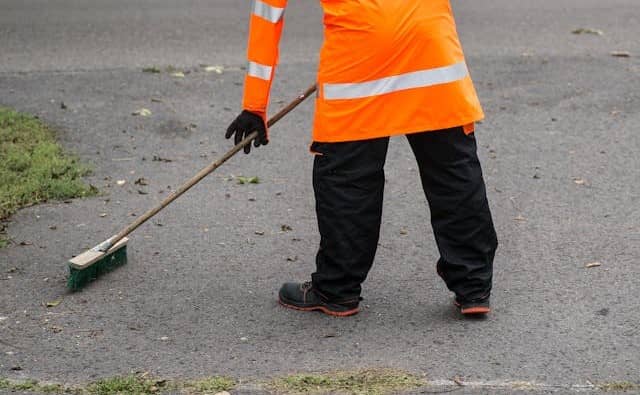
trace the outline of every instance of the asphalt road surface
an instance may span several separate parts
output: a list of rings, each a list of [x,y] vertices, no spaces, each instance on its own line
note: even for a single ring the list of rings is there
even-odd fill
[[[435,273],[437,253],[415,163],[405,138],[393,138],[386,166],[387,181],[383,225],[376,263],[364,288],[363,312],[353,318],[339,319],[290,311],[276,305],[276,292],[283,281],[309,279],[318,240],[311,183],[310,129],[313,105],[305,103],[273,129],[271,145],[237,157],[135,233],[129,245],[129,264],[74,294],[65,292],[66,260],[108,237],[230,147],[222,132],[240,109],[248,4],[234,0],[115,0],[107,2],[71,0],[0,0],[0,104],[35,114],[58,129],[61,143],[95,167],[89,181],[104,193],[97,198],[33,206],[14,215],[7,231],[15,243],[0,251],[0,377],[76,383],[143,370],[160,377],[185,378],[223,374],[245,379],[259,379],[292,373],[373,367],[399,368],[426,375],[430,380],[461,380],[478,384],[467,393],[487,393],[490,383],[531,382],[536,392],[573,391],[599,383],[640,382],[640,134],[640,3],[636,0],[558,0],[554,1],[496,0],[453,1],[459,30],[487,118],[478,128],[477,139],[500,244],[496,260],[492,316],[482,321],[462,319],[453,307],[451,297]],[[271,108],[273,112],[313,82],[321,36],[321,10],[315,0],[290,2]],[[175,67],[185,72],[185,78],[141,72],[148,66]],[[259,176],[260,184],[238,185],[234,176]],[[224,65],[223,73],[208,72],[200,65]],[[133,110],[150,108],[151,117],[133,117]],[[578,28],[601,30],[603,34],[572,34]],[[62,298],[60,306],[47,308],[45,303]],[[628,51],[629,57],[611,56],[613,51]],[[149,185],[135,185],[138,178],[145,178]]]

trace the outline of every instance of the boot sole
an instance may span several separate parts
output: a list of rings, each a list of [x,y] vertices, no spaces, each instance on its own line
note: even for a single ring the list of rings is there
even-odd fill
[[[463,308],[460,303],[454,301],[454,305],[460,309],[461,314],[466,315],[478,315],[487,314],[491,312],[491,311],[490,307],[484,306],[472,306]]]
[[[354,315],[359,312],[359,308],[355,308],[350,310],[342,311],[337,311],[331,310],[324,306],[320,306],[302,307],[291,304],[288,303],[281,298],[279,298],[279,304],[286,308],[292,309],[294,310],[307,312],[314,311],[319,311],[327,315],[338,317],[346,317]]]

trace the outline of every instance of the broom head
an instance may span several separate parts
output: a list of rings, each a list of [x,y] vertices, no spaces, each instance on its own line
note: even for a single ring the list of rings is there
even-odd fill
[[[68,261],[70,272],[67,283],[67,287],[71,290],[75,291],[80,289],[88,283],[95,279],[102,274],[110,271],[117,267],[122,265],[127,262],[126,246],[129,239],[125,237],[117,243],[106,252],[100,251],[99,246],[105,243],[103,243],[79,255]]]

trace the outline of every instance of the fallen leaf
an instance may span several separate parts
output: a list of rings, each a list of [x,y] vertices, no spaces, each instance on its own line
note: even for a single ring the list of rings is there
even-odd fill
[[[140,108],[142,109],[137,110],[132,113],[132,115],[137,116],[147,117],[152,115],[152,112],[148,109],[144,108]]]
[[[152,159],[152,161],[159,162],[163,162],[168,163],[174,161],[171,159],[165,158],[155,155],[154,155]]]
[[[22,241],[18,244],[21,246],[29,246],[33,245],[33,243],[29,241]]]
[[[54,333],[58,333],[62,332],[63,328],[58,326],[51,326],[49,329]]]
[[[207,66],[203,69],[207,72],[214,72],[218,74],[222,74],[224,70],[224,67],[222,66]]]
[[[611,56],[616,57],[628,58],[632,56],[631,55],[630,52],[626,51],[612,51],[610,54]]]
[[[46,303],[46,307],[57,307],[62,302],[62,298],[52,301]]]
[[[579,28],[572,31],[573,34],[591,34],[600,36],[604,34],[604,32],[602,30],[590,28]]]
[[[281,231],[283,232],[292,231],[292,227],[286,224],[282,224],[281,227]]]
[[[102,218],[106,217],[107,215],[107,213],[101,213],[99,216]]]
[[[287,257],[287,259],[286,260],[290,262],[296,262],[298,260],[298,256],[295,256],[291,257]]]
[[[117,180],[116,184],[119,186],[121,186],[125,184],[126,182],[126,180]]]
[[[408,234],[407,230],[403,229],[401,229],[399,233],[402,235],[406,235]]]
[[[251,177],[247,177],[239,176],[235,178],[238,180],[238,184],[257,184],[260,182],[258,177],[257,176]]]
[[[155,73],[153,74],[161,73],[161,71],[158,67],[154,66],[150,67],[147,67],[142,69],[142,72],[149,73]]]
[[[138,178],[134,183],[134,184],[139,185],[145,186],[148,185],[148,181],[145,178],[141,177],[142,178]]]
[[[585,266],[585,268],[591,268],[598,267],[602,265],[600,262],[590,262],[592,263],[587,263]]]

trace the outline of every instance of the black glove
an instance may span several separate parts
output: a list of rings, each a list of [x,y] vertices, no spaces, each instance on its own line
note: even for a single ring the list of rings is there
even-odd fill
[[[258,147],[261,145],[267,145],[269,141],[267,133],[267,128],[264,119],[259,115],[246,110],[244,110],[230,125],[227,130],[225,136],[228,139],[235,134],[234,140],[236,145],[239,143],[245,138],[253,132],[258,130],[258,137],[254,141],[254,146]],[[251,144],[247,144],[244,148],[245,155],[249,153],[251,148]]]

